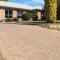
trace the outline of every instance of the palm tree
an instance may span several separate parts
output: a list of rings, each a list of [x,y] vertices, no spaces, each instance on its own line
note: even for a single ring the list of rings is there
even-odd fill
[[[57,17],[57,0],[45,0],[45,12],[46,20],[49,22],[55,22]]]

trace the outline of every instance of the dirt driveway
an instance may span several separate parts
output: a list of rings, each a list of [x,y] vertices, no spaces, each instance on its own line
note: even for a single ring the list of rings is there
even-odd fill
[[[4,59],[0,59],[1,60],[60,60],[60,32],[59,32],[52,30],[42,28],[38,26],[27,25],[23,25],[9,24],[0,24],[0,49],[2,56],[0,56],[1,57]]]

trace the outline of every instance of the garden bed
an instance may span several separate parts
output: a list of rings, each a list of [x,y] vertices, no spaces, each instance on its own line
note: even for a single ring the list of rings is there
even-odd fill
[[[55,29],[60,29],[60,21],[55,21],[57,22],[53,24],[51,23],[46,23],[46,21],[22,21],[18,24],[27,25],[37,25],[44,28]]]

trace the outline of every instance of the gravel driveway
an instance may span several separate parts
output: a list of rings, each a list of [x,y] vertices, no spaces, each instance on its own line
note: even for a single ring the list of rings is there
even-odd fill
[[[22,25],[10,24],[0,24],[0,51],[2,55],[2,58],[4,59],[0,59],[1,60],[60,60],[60,32],[53,30],[51,30],[39,27],[39,26],[26,25]]]

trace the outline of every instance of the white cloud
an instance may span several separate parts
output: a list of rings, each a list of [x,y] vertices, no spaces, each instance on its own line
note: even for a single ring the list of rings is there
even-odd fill
[[[44,0],[32,0],[31,2],[43,3],[44,3]]]
[[[28,1],[23,2],[26,4],[31,5],[33,9],[43,9],[44,7],[44,0],[29,0],[31,1],[26,2]]]
[[[42,7],[40,6],[34,6],[33,9],[42,9]]]

